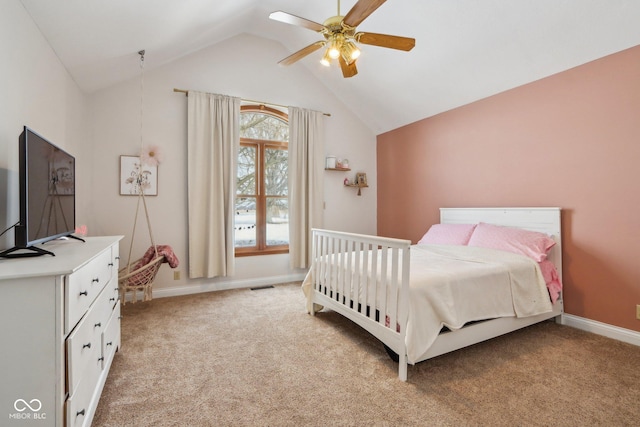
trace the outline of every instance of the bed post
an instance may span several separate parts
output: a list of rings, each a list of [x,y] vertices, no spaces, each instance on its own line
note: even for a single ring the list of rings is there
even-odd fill
[[[308,312],[311,316],[315,316],[315,305],[313,302],[313,297],[316,287],[316,282],[318,275],[314,273],[317,268],[317,263],[319,238],[315,231],[316,230],[312,230],[312,239],[311,258],[310,275],[312,282],[310,285],[311,289],[307,290],[307,308]]]
[[[410,268],[410,252],[411,248],[409,243],[402,250],[402,266],[399,308],[400,338],[401,345],[400,346],[401,350],[399,353],[399,378],[401,381],[406,382],[408,378],[408,370],[406,338],[409,308]]]
[[[406,382],[408,378],[408,366],[407,361],[406,350],[405,353],[399,355],[399,379],[404,382]]]

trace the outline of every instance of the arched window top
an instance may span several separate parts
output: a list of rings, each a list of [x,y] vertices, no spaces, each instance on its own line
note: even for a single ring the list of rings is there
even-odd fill
[[[289,136],[288,115],[278,110],[262,105],[246,105],[241,107],[240,122],[240,137],[243,138],[258,140],[274,141],[289,142]]]

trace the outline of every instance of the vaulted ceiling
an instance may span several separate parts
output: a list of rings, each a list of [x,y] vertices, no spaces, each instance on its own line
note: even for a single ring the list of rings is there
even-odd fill
[[[289,67],[300,67],[313,74],[376,133],[381,133],[415,121],[536,80],[640,44],[640,0],[387,0],[357,28],[361,31],[415,37],[417,45],[410,53],[362,44],[357,76],[345,80],[336,65],[330,70],[318,65],[323,51],[317,51]],[[145,69],[152,69],[241,33],[248,33],[278,41],[291,53],[321,39],[320,35],[307,29],[270,20],[269,13],[280,10],[320,23],[337,13],[338,1],[330,0],[20,0],[81,90],[90,93],[135,76],[139,70],[130,68],[131,54],[146,48]],[[340,1],[340,12],[344,16],[357,0]],[[283,58],[273,56],[274,64]]]

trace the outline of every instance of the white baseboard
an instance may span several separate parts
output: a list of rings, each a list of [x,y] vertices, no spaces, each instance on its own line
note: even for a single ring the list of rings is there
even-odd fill
[[[153,298],[159,298],[177,296],[224,290],[247,288],[273,285],[298,281],[302,281],[306,277],[304,273],[298,274],[276,276],[254,279],[220,281],[196,284],[194,285],[184,285],[166,288],[153,288]]]
[[[563,313],[561,323],[565,325],[604,336],[638,346],[640,346],[640,332],[635,331],[615,326],[569,314],[564,314]]]

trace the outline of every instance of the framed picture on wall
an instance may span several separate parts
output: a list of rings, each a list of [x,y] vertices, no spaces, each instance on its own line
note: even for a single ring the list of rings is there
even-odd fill
[[[367,186],[367,182],[366,173],[357,173],[356,176],[356,184],[359,186]]]
[[[158,167],[155,165],[142,164],[139,156],[120,155],[120,195],[139,195],[142,191],[145,196],[157,196],[158,192]]]

